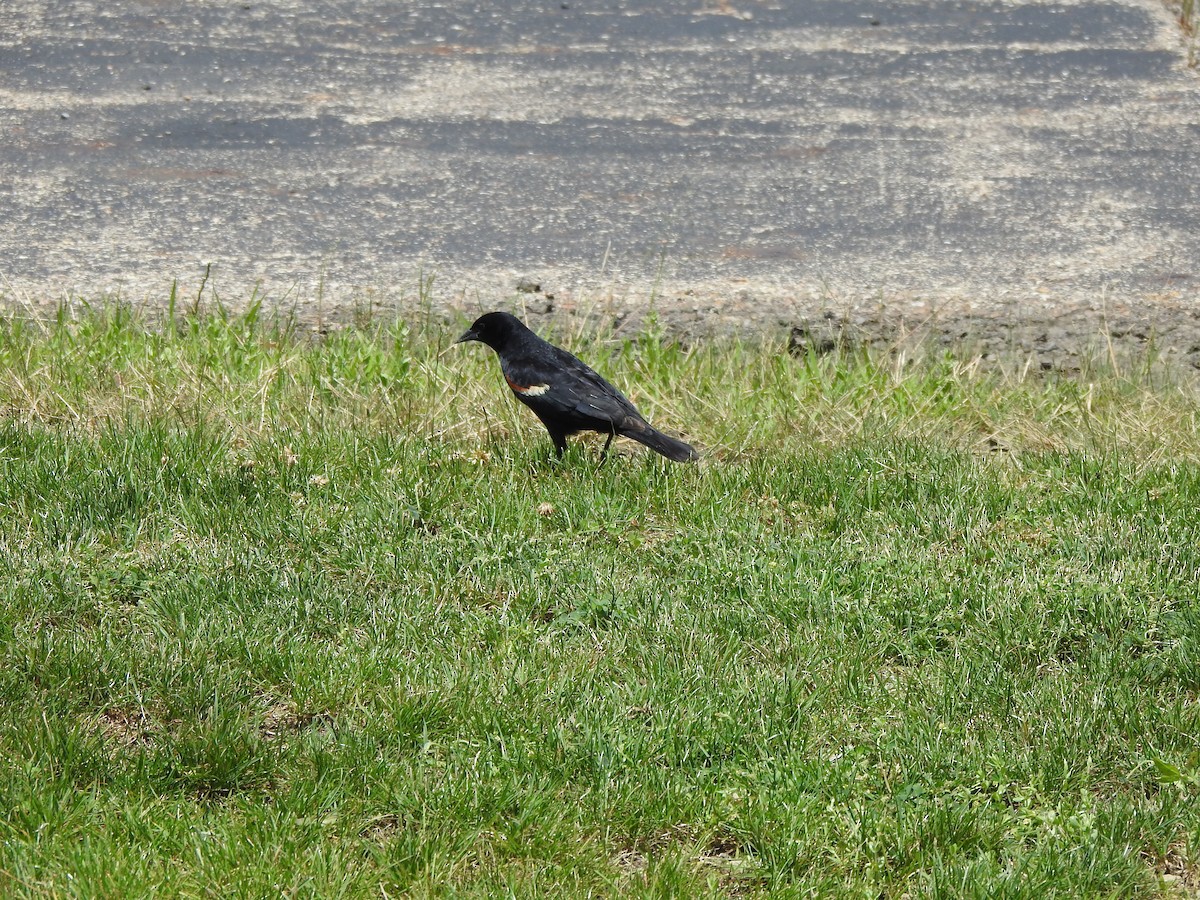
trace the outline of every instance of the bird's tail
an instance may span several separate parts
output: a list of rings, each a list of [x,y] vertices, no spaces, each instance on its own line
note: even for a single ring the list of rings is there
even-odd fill
[[[657,430],[643,422],[633,422],[627,421],[625,426],[620,433],[643,444],[667,458],[679,462],[695,461],[699,455],[692,446],[680,440],[671,437]]]

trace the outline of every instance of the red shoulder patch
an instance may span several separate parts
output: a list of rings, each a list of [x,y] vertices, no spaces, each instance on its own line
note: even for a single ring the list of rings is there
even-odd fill
[[[543,394],[550,389],[548,384],[536,384],[525,386],[520,385],[505,375],[505,380],[514,392],[522,395],[531,396],[538,396]]]

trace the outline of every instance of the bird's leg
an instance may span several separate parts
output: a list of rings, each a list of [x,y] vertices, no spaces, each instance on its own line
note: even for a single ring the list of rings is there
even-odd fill
[[[615,432],[610,432],[600,455],[600,463],[603,464],[607,457],[607,453],[615,435]]]

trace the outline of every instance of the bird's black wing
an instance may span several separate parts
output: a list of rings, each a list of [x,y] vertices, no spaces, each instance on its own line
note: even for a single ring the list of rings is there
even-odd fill
[[[535,352],[504,361],[504,374],[510,386],[520,399],[543,418],[549,417],[559,421],[571,430],[588,429],[607,431],[620,426],[630,417],[641,419],[635,407],[609,382],[569,352],[543,342]]]
[[[563,373],[563,393],[571,397],[576,412],[582,415],[596,418],[619,426],[626,418],[631,416],[640,421],[641,416],[631,402],[616,388],[598,373],[568,352],[559,348],[554,348]]]

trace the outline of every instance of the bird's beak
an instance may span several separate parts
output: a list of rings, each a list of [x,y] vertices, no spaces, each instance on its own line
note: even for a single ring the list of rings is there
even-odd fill
[[[469,329],[461,335],[454,343],[456,344],[474,340],[478,340],[478,336],[474,330]]]

